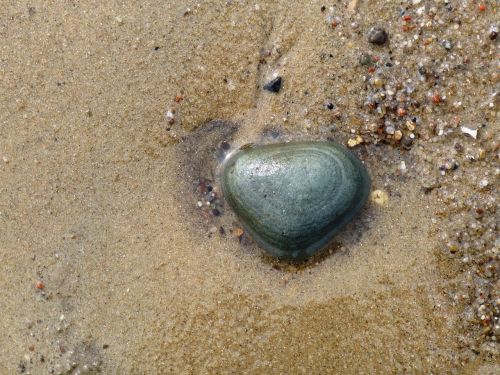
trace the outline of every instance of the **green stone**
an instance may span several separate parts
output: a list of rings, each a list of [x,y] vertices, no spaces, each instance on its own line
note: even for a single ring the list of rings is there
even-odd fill
[[[296,142],[245,147],[230,155],[223,165],[221,180],[224,197],[236,214],[247,233],[263,248],[270,254],[278,259],[290,261],[301,261],[308,258],[327,246],[334,235],[357,215],[367,200],[370,189],[370,179],[363,165],[355,156],[342,146],[332,142]]]

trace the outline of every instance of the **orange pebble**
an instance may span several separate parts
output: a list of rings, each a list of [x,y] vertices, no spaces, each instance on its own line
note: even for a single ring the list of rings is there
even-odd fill
[[[478,10],[482,12],[486,10],[486,5],[484,3],[480,3],[482,4],[479,4],[478,8],[480,9]]]
[[[37,289],[44,289],[45,286],[43,282],[41,281],[37,281],[35,285]]]
[[[243,229],[240,227],[236,227],[231,230],[232,235],[236,237],[241,237],[244,233]]]
[[[397,115],[401,117],[405,116],[406,114],[407,116],[407,110],[403,108],[399,107],[397,110]]]
[[[440,95],[437,92],[432,95],[431,99],[434,104],[438,104],[441,103],[442,100]]]

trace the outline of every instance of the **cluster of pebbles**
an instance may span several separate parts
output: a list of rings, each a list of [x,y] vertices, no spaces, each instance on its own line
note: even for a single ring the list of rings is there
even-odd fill
[[[347,143],[350,148],[365,143],[383,143],[411,151],[417,164],[412,168],[424,194],[434,194],[442,208],[434,213],[435,231],[440,241],[439,258],[456,267],[456,274],[451,276],[447,291],[452,303],[461,306],[462,346],[476,354],[500,355],[500,257],[498,183],[500,179],[500,147],[498,109],[500,104],[498,63],[493,56],[498,56],[498,25],[487,23],[487,12],[496,12],[494,4],[442,1],[414,1],[401,11],[399,30],[389,33],[379,27],[373,28],[367,33],[367,40],[374,47],[359,55],[358,67],[363,73],[366,97],[364,104],[366,124]]]
[[[365,116],[365,124],[349,139],[348,146],[353,147],[363,143],[387,143],[410,149],[418,137],[427,141],[435,135],[444,135],[444,121],[435,117],[441,115],[452,116],[455,123],[460,124],[460,116],[467,106],[473,103],[466,89],[471,84],[490,82],[495,85],[499,78],[492,58],[497,44],[497,25],[487,25],[481,30],[476,27],[476,21],[463,16],[480,16],[485,10],[471,10],[469,4],[461,4],[415,1],[400,11],[400,19],[390,33],[382,27],[376,26],[369,29],[366,34],[368,48],[359,55],[357,63],[363,76],[365,94],[364,112],[371,116]],[[480,106],[494,109],[498,104],[497,88],[485,86]],[[465,133],[474,134],[476,130],[463,127]],[[341,21],[327,16],[328,21],[336,23]]]
[[[423,173],[423,191],[434,194],[443,208],[432,213],[435,218],[436,232],[441,244],[438,255],[445,261],[455,263],[456,273],[450,277],[448,294],[453,303],[461,306],[463,314],[460,320],[463,327],[463,345],[477,353],[483,352],[498,355],[500,343],[500,283],[499,279],[500,257],[500,240],[498,234],[499,213],[498,206],[498,182],[500,178],[498,139],[494,139],[492,133],[485,131],[479,133],[476,140],[465,135],[458,129],[443,140],[436,139],[420,151],[421,160],[426,162]],[[441,161],[436,167],[435,160]]]

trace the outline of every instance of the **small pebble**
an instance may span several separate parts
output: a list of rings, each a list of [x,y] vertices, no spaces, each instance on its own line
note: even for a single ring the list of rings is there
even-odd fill
[[[449,51],[450,49],[451,51],[452,47],[451,41],[447,40],[443,40],[442,43],[441,43],[444,48]]]
[[[244,232],[243,228],[239,227],[235,227],[230,230],[230,231],[233,236],[237,237],[241,237],[244,233]]]
[[[486,156],[486,150],[484,149],[479,149],[478,154],[478,160],[484,160]]]
[[[383,29],[379,27],[375,27],[371,29],[370,30],[368,34],[368,41],[373,44],[380,45],[381,45],[385,44],[388,38],[387,32]]]
[[[372,64],[373,62],[372,57],[368,54],[366,53],[362,53],[359,58],[359,62],[361,66],[362,65],[367,66]]]
[[[381,88],[383,87],[385,83],[384,80],[378,77],[373,79],[373,86],[377,88]]]
[[[405,123],[405,124],[408,130],[410,131],[414,131],[415,129],[415,123],[409,120]]]
[[[483,179],[479,182],[479,187],[482,189],[486,189],[484,188],[488,187],[489,183],[488,180],[484,179]]]
[[[221,148],[225,151],[229,150],[230,148],[230,144],[228,142],[224,141],[221,144]]]
[[[406,137],[403,137],[402,143],[403,147],[407,149],[411,148],[411,147],[413,143],[414,138],[405,136]]]
[[[167,112],[166,110],[165,117],[169,124],[173,124],[175,121],[175,117],[172,111],[168,110]]]
[[[359,135],[358,135],[354,138],[349,139],[347,143],[348,147],[352,148],[364,142],[363,138]]]
[[[397,115],[400,117],[406,116],[408,112],[407,111],[407,110],[401,107],[398,107],[397,111]]]
[[[469,127],[463,126],[461,128],[462,133],[466,134],[470,136],[474,139],[477,139],[478,131],[477,129],[467,128]]]
[[[379,206],[386,206],[388,202],[388,195],[385,191],[381,190],[375,190],[371,193],[370,197],[372,202]]]
[[[264,90],[266,90],[270,92],[277,93],[281,90],[282,84],[282,78],[283,77],[279,76],[277,77],[266,84],[263,86]]]
[[[498,33],[498,28],[496,27],[492,27],[490,30],[489,35],[489,39],[493,41],[496,40]]]

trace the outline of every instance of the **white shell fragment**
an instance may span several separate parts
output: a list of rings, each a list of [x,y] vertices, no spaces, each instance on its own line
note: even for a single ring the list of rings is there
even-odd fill
[[[461,129],[462,133],[466,134],[470,136],[475,139],[477,139],[478,130],[476,129],[469,128],[465,126],[461,126]]]

